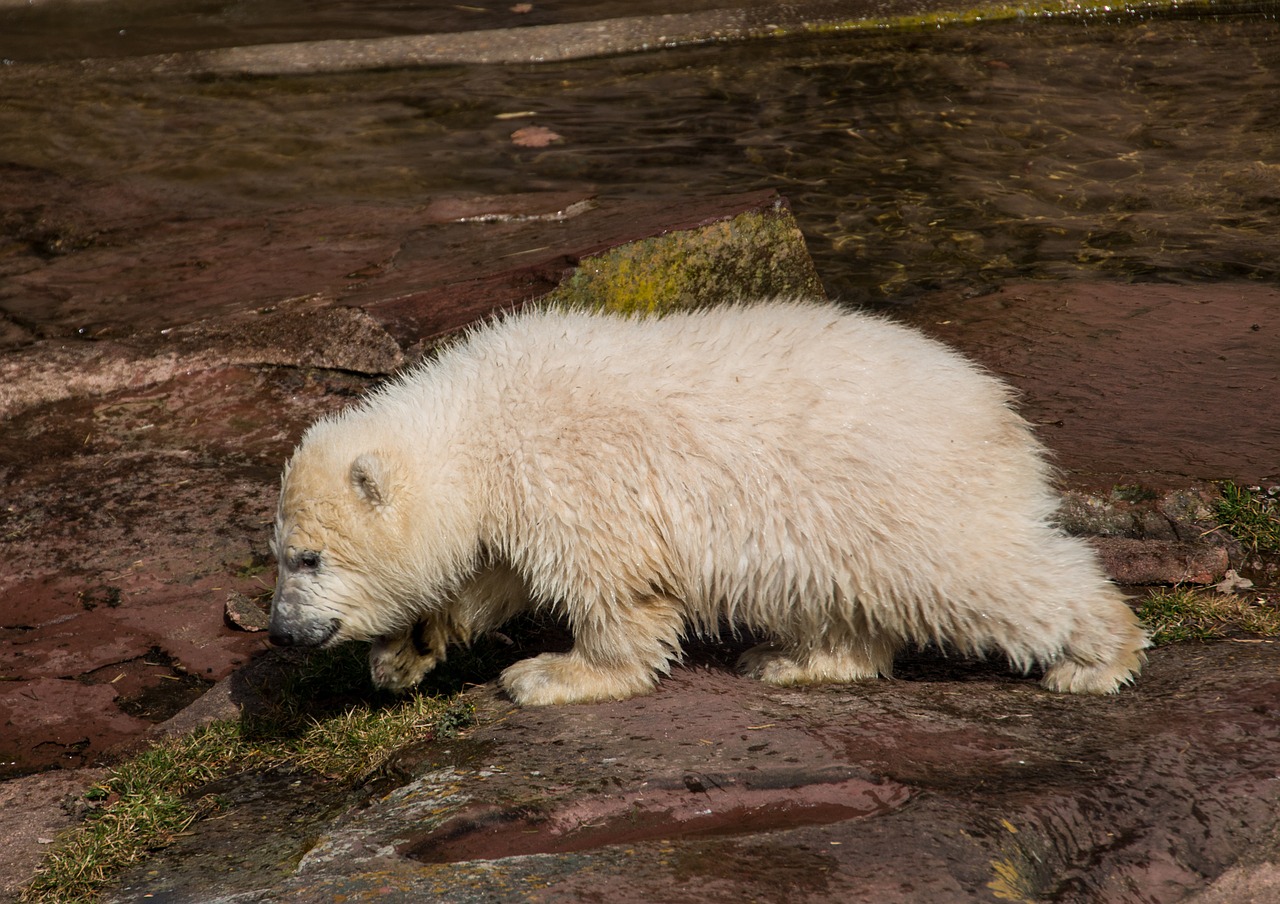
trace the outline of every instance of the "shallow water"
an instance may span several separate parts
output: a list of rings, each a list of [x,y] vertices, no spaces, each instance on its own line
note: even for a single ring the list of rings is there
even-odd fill
[[[914,33],[762,41],[561,64],[454,67],[301,77],[245,78],[87,74],[73,66],[18,61],[0,71],[0,159],[79,177],[194,190],[222,210],[363,201],[423,202],[444,194],[587,189],[605,197],[681,197],[775,187],[789,198],[831,293],[863,302],[901,301],[940,285],[983,288],[1013,277],[1056,277],[1089,270],[1127,279],[1174,281],[1227,278],[1280,280],[1276,251],[1280,221],[1280,4],[1253,4],[1246,13],[1194,19],[1128,17],[1114,21],[1039,21]],[[558,136],[546,147],[517,147],[512,133],[533,125]],[[213,39],[234,24],[234,7],[221,6],[207,25]],[[183,46],[184,33],[138,43],[138,53]],[[84,25],[68,50],[103,47]],[[388,14],[377,20],[384,32],[413,25]],[[335,33],[326,19],[308,33],[315,38]],[[49,43],[27,35],[34,54]]]

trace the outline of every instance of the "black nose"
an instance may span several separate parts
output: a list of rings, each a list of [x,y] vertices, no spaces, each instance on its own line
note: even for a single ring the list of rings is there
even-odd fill
[[[297,646],[299,642],[298,639],[292,632],[283,630],[273,626],[269,629],[268,636],[271,643],[276,646],[283,647],[290,647]]]

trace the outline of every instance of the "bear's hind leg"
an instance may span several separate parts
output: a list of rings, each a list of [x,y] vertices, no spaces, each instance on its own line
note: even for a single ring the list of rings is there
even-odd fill
[[[514,701],[523,705],[543,705],[621,700],[650,692],[656,686],[659,675],[668,672],[670,660],[678,655],[683,620],[679,607],[673,600],[655,596],[621,612],[606,612],[605,617],[585,618],[573,625],[575,646],[568,654],[544,654],[515,663],[502,673],[500,683]]]
[[[1124,685],[1133,682],[1146,661],[1145,649],[1149,644],[1149,639],[1140,622],[1118,591],[1108,588],[1097,604],[1088,611],[1085,622],[1076,626],[1059,657],[1048,663],[1042,685],[1052,691],[1087,694],[1108,694],[1117,692]]]
[[[899,645],[889,638],[881,636],[862,636],[841,644],[824,643],[819,647],[799,650],[772,643],[761,644],[745,652],[739,659],[738,667],[743,673],[772,685],[788,686],[854,682],[861,680],[891,676],[894,657]]]

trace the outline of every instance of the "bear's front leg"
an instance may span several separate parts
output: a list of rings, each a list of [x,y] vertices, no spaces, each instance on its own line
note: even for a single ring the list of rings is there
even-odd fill
[[[411,629],[398,634],[382,636],[374,640],[370,653],[370,669],[373,682],[379,688],[398,692],[413,689],[437,665],[438,657],[426,647],[422,639],[423,625],[416,625]]]
[[[576,651],[565,654],[543,654],[518,662],[504,670],[500,678],[501,685],[514,701],[522,705],[543,705],[596,702],[625,699],[647,693],[656,685],[658,677],[655,671],[647,667],[629,666],[605,666],[589,661]]]
[[[543,705],[621,700],[650,692],[656,685],[660,674],[669,672],[669,661],[678,655],[683,622],[679,604],[664,597],[653,597],[620,609],[611,607],[605,611],[570,613],[575,642],[573,650],[566,654],[544,654],[513,664],[501,674],[500,683],[514,701],[523,705]]]

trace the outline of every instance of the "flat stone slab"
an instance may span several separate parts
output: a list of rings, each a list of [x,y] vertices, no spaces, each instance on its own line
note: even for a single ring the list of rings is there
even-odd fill
[[[78,769],[53,771],[0,782],[0,901],[18,901],[24,885],[34,873],[60,832],[75,825],[83,815],[84,805],[82,795],[90,785],[106,776],[106,769]]]
[[[404,347],[442,335],[490,314],[548,294],[584,262],[630,242],[686,232],[706,232],[713,262],[727,266],[720,293],[821,293],[821,286],[784,200],[771,190],[728,196],[600,203],[587,193],[537,192],[500,197],[469,194],[418,204],[360,204],[224,210],[216,199],[163,194],[0,164],[0,201],[17,225],[0,261],[0,414],[30,404],[35,375],[56,370],[42,361],[56,352],[59,373],[72,376],[75,395],[96,386],[70,366],[77,359],[90,374],[103,371],[118,346],[148,360],[136,365],[136,384],[175,372],[174,359],[191,359],[215,347],[227,362],[287,364],[382,373],[400,363],[362,323],[315,322],[315,311],[335,306],[363,310]],[[773,266],[749,272],[744,259]],[[715,300],[704,280],[702,303]]]
[[[1280,862],[1280,643],[1225,642],[1155,650],[1140,683],[1114,698],[1058,696],[993,665],[959,662],[925,654],[899,663],[899,679],[836,687],[777,689],[731,674],[724,650],[700,651],[648,697],[600,705],[518,709],[487,691],[478,691],[479,727],[466,738],[431,742],[402,754],[389,787],[352,807],[300,846],[259,859],[243,855],[261,842],[250,811],[229,810],[220,821],[241,825],[238,834],[196,832],[126,878],[109,899],[129,902],[150,894],[173,902],[439,900],[455,902],[611,901],[736,902],[746,901],[955,902],[1011,900],[1176,903],[1223,880],[1226,888],[1255,888],[1269,873],[1233,867]],[[215,870],[235,855],[236,874]]]

